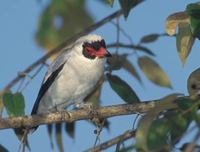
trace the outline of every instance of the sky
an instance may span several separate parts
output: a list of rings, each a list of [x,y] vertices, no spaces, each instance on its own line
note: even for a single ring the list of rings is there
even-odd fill
[[[0,88],[2,88],[21,71],[22,71],[29,65],[41,57],[44,53],[40,47],[39,48],[34,39],[34,35],[37,29],[38,19],[44,7],[48,4],[48,0],[43,0],[39,3],[38,1],[32,1],[20,0],[16,1],[10,0],[2,0],[0,7],[0,18],[1,22],[0,27],[0,69],[1,73],[0,78]],[[155,59],[165,71],[169,77],[171,81],[173,89],[162,88],[151,83],[142,73],[137,66],[136,67],[142,79],[144,86],[142,86],[129,74],[122,70],[116,73],[119,76],[127,81],[138,95],[141,100],[144,101],[161,98],[171,93],[177,92],[182,93],[187,95],[187,78],[192,71],[199,67],[199,61],[198,57],[200,56],[198,39],[192,49],[192,51],[184,67],[182,66],[176,50],[176,45],[175,38],[163,37],[154,43],[145,46],[149,47],[156,55]],[[165,29],[165,20],[167,16],[175,12],[183,11],[188,3],[197,2],[194,0],[175,0],[171,1],[155,0],[148,0],[131,11],[127,21],[122,16],[120,19],[120,26],[131,35],[134,43],[138,43],[142,36],[153,33],[164,33]],[[84,121],[77,122],[75,138],[74,140],[64,134],[63,137],[64,149],[69,152],[74,151],[82,151],[94,145],[95,135],[93,132],[95,127]],[[103,129],[101,136],[100,135],[101,142],[114,137],[132,128],[132,123],[135,116],[127,116],[111,118],[111,125],[109,131]],[[31,151],[57,151],[56,145],[53,150],[51,148],[47,132],[45,126],[41,126],[35,133],[30,136]],[[117,3],[111,8],[96,0],[88,0],[86,6],[88,11],[96,21],[98,21],[106,16],[119,9],[119,4]],[[46,68],[44,68],[23,92],[26,102],[26,114],[30,113],[42,81]],[[16,151],[19,145],[18,141],[12,130],[0,130],[0,144],[4,145],[9,151]],[[112,91],[107,83],[105,83],[101,96],[102,106],[108,105],[119,104],[124,102]],[[110,23],[93,32],[102,36],[108,44],[116,41],[116,28]],[[128,59],[135,65],[138,65],[135,56],[132,56]],[[127,43],[127,39],[121,34],[120,41]],[[120,52],[127,52],[129,51],[121,48]],[[105,151],[113,151],[115,147],[113,147]],[[15,91],[16,87],[12,90]],[[113,53],[115,50],[111,50]]]

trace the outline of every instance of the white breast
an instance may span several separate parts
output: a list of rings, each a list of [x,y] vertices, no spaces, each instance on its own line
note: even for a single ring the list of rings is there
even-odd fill
[[[57,78],[52,85],[45,94],[43,98],[41,99],[40,104],[38,109],[38,113],[43,113],[47,111],[50,111],[58,105],[63,105],[63,106],[68,102],[77,101],[79,102],[83,100],[92,90],[102,75],[104,70],[105,59],[100,59],[96,58],[92,60],[93,59],[88,59],[75,53],[74,53],[71,58],[68,59],[64,66],[62,70],[59,74]]]

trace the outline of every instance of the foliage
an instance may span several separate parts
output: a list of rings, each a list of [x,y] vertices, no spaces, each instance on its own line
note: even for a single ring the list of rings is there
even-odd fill
[[[156,101],[155,108],[146,112],[135,125],[137,129],[136,135],[133,142],[129,145],[122,148],[120,147],[124,141],[120,141],[116,147],[116,151],[126,151],[130,150],[154,152],[165,151],[172,151],[175,146],[183,139],[184,135],[188,133],[192,122],[199,130],[200,122],[199,106],[200,102],[199,98],[200,88],[200,70],[199,68],[190,74],[187,84],[188,92],[190,96],[186,97],[175,93],[167,96]],[[130,40],[130,44],[123,44],[119,42],[115,45],[116,51],[112,54],[112,58],[108,59],[105,74],[96,86],[91,94],[85,98],[85,102],[92,103],[95,108],[100,107],[100,97],[104,82],[108,82],[111,89],[120,97],[122,101],[131,104],[138,104],[142,102],[134,89],[134,87],[127,83],[125,78],[120,77],[116,71],[123,70],[129,74],[141,85],[143,85],[142,78],[139,73],[144,74],[149,81],[158,86],[172,89],[172,85],[166,73],[156,61],[155,54],[147,45],[153,43],[166,34],[160,34],[154,33],[142,36],[138,44],[134,44],[128,34],[116,24],[118,34],[122,34]],[[72,0],[60,0],[62,1],[51,0],[47,7],[43,11],[40,17],[37,31],[35,36],[37,43],[47,51],[53,48],[65,39],[71,37],[76,33],[95,22],[92,17],[87,11],[85,5],[86,1]],[[170,36],[174,35],[176,38],[176,45],[178,54],[183,65],[185,64],[194,44],[196,39],[200,39],[200,3],[187,4],[185,11],[170,14],[166,19],[166,33]],[[23,94],[18,91],[15,93],[3,89],[0,93],[0,112],[1,114],[4,106],[9,117],[14,117],[24,115],[25,105],[25,100]],[[64,151],[62,135],[65,131],[70,138],[75,138],[76,123],[58,123],[56,124],[51,124],[47,126],[48,133],[52,148],[54,147],[53,142],[53,136],[60,152]],[[126,21],[132,9],[144,0],[118,0],[119,4]],[[112,7],[117,2],[113,0],[104,0],[103,3]],[[131,53],[125,53],[120,51],[120,46],[131,50]],[[128,58],[134,54],[136,57],[137,65]],[[20,131],[15,129],[14,131],[21,141]],[[190,143],[184,143],[180,149],[186,149]],[[109,129],[109,123],[106,119],[104,127]],[[1,144],[0,151],[7,151]],[[51,58],[55,59],[56,55]],[[196,148],[199,148],[197,144]]]

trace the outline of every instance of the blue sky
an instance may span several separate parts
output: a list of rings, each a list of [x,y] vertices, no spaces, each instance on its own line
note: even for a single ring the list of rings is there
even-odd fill
[[[5,0],[1,1],[0,10],[0,18],[1,22],[0,27],[0,50],[1,54],[0,59],[0,68],[1,72],[0,81],[0,88],[3,88],[12,78],[16,76],[18,72],[23,70],[30,64],[39,58],[43,55],[42,48],[38,47],[34,39],[34,35],[37,29],[38,18],[49,0],[44,0],[40,3],[33,1],[20,0],[16,1],[9,0]],[[132,87],[138,95],[142,101],[160,98],[173,92],[177,92],[187,94],[186,84],[188,75],[199,66],[199,59],[200,53],[198,49],[199,45],[198,40],[197,40],[187,61],[186,65],[183,68],[176,52],[176,47],[175,38],[163,37],[154,43],[146,45],[156,54],[155,58],[168,75],[171,81],[174,90],[157,87],[149,81],[148,81],[138,68],[137,68],[144,84],[143,87],[129,74],[122,70],[116,74],[125,79]],[[184,10],[189,1],[187,0],[173,0],[173,2],[160,0],[148,0],[148,1],[133,9],[126,22],[123,17],[120,20],[122,27],[130,34],[133,39],[134,43],[138,43],[141,37],[147,34],[154,33],[163,33],[165,30],[165,18],[172,13]],[[82,121],[77,123],[75,139],[71,139],[65,135],[63,140],[65,151],[82,151],[92,146],[96,137],[93,132],[95,127],[84,121]],[[124,116],[122,117],[111,118],[112,122],[110,131],[104,130],[101,135],[101,142],[120,134],[127,130],[132,128],[132,124],[133,116]],[[52,151],[50,147],[47,131],[45,126],[41,126],[35,133],[30,136],[31,147],[32,151]],[[34,102],[46,69],[44,68],[42,71],[23,92],[26,100],[26,113],[29,114]],[[86,7],[96,21],[97,21],[110,14],[119,8],[119,5],[116,3],[113,8],[108,7],[97,1],[88,0]],[[19,143],[12,130],[5,130],[0,132],[0,144],[4,145],[11,151],[15,151],[18,147]],[[101,98],[102,100],[102,105],[107,105],[123,103],[121,99],[112,91],[107,83],[105,83]],[[115,42],[116,40],[116,30],[112,24],[108,24],[93,32],[103,36],[108,43]],[[137,65],[136,56],[132,56],[128,59],[135,65]],[[125,43],[128,43],[127,39],[121,35],[120,40]],[[124,49],[120,49],[121,52],[128,52]],[[57,147],[55,147],[53,151],[57,151]],[[194,0],[190,0],[190,2],[197,2]],[[113,149],[109,149],[106,151],[113,151]]]

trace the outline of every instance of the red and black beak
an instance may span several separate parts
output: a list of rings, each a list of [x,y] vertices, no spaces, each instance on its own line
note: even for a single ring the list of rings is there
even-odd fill
[[[107,50],[106,49],[105,57],[112,57],[111,53]]]

